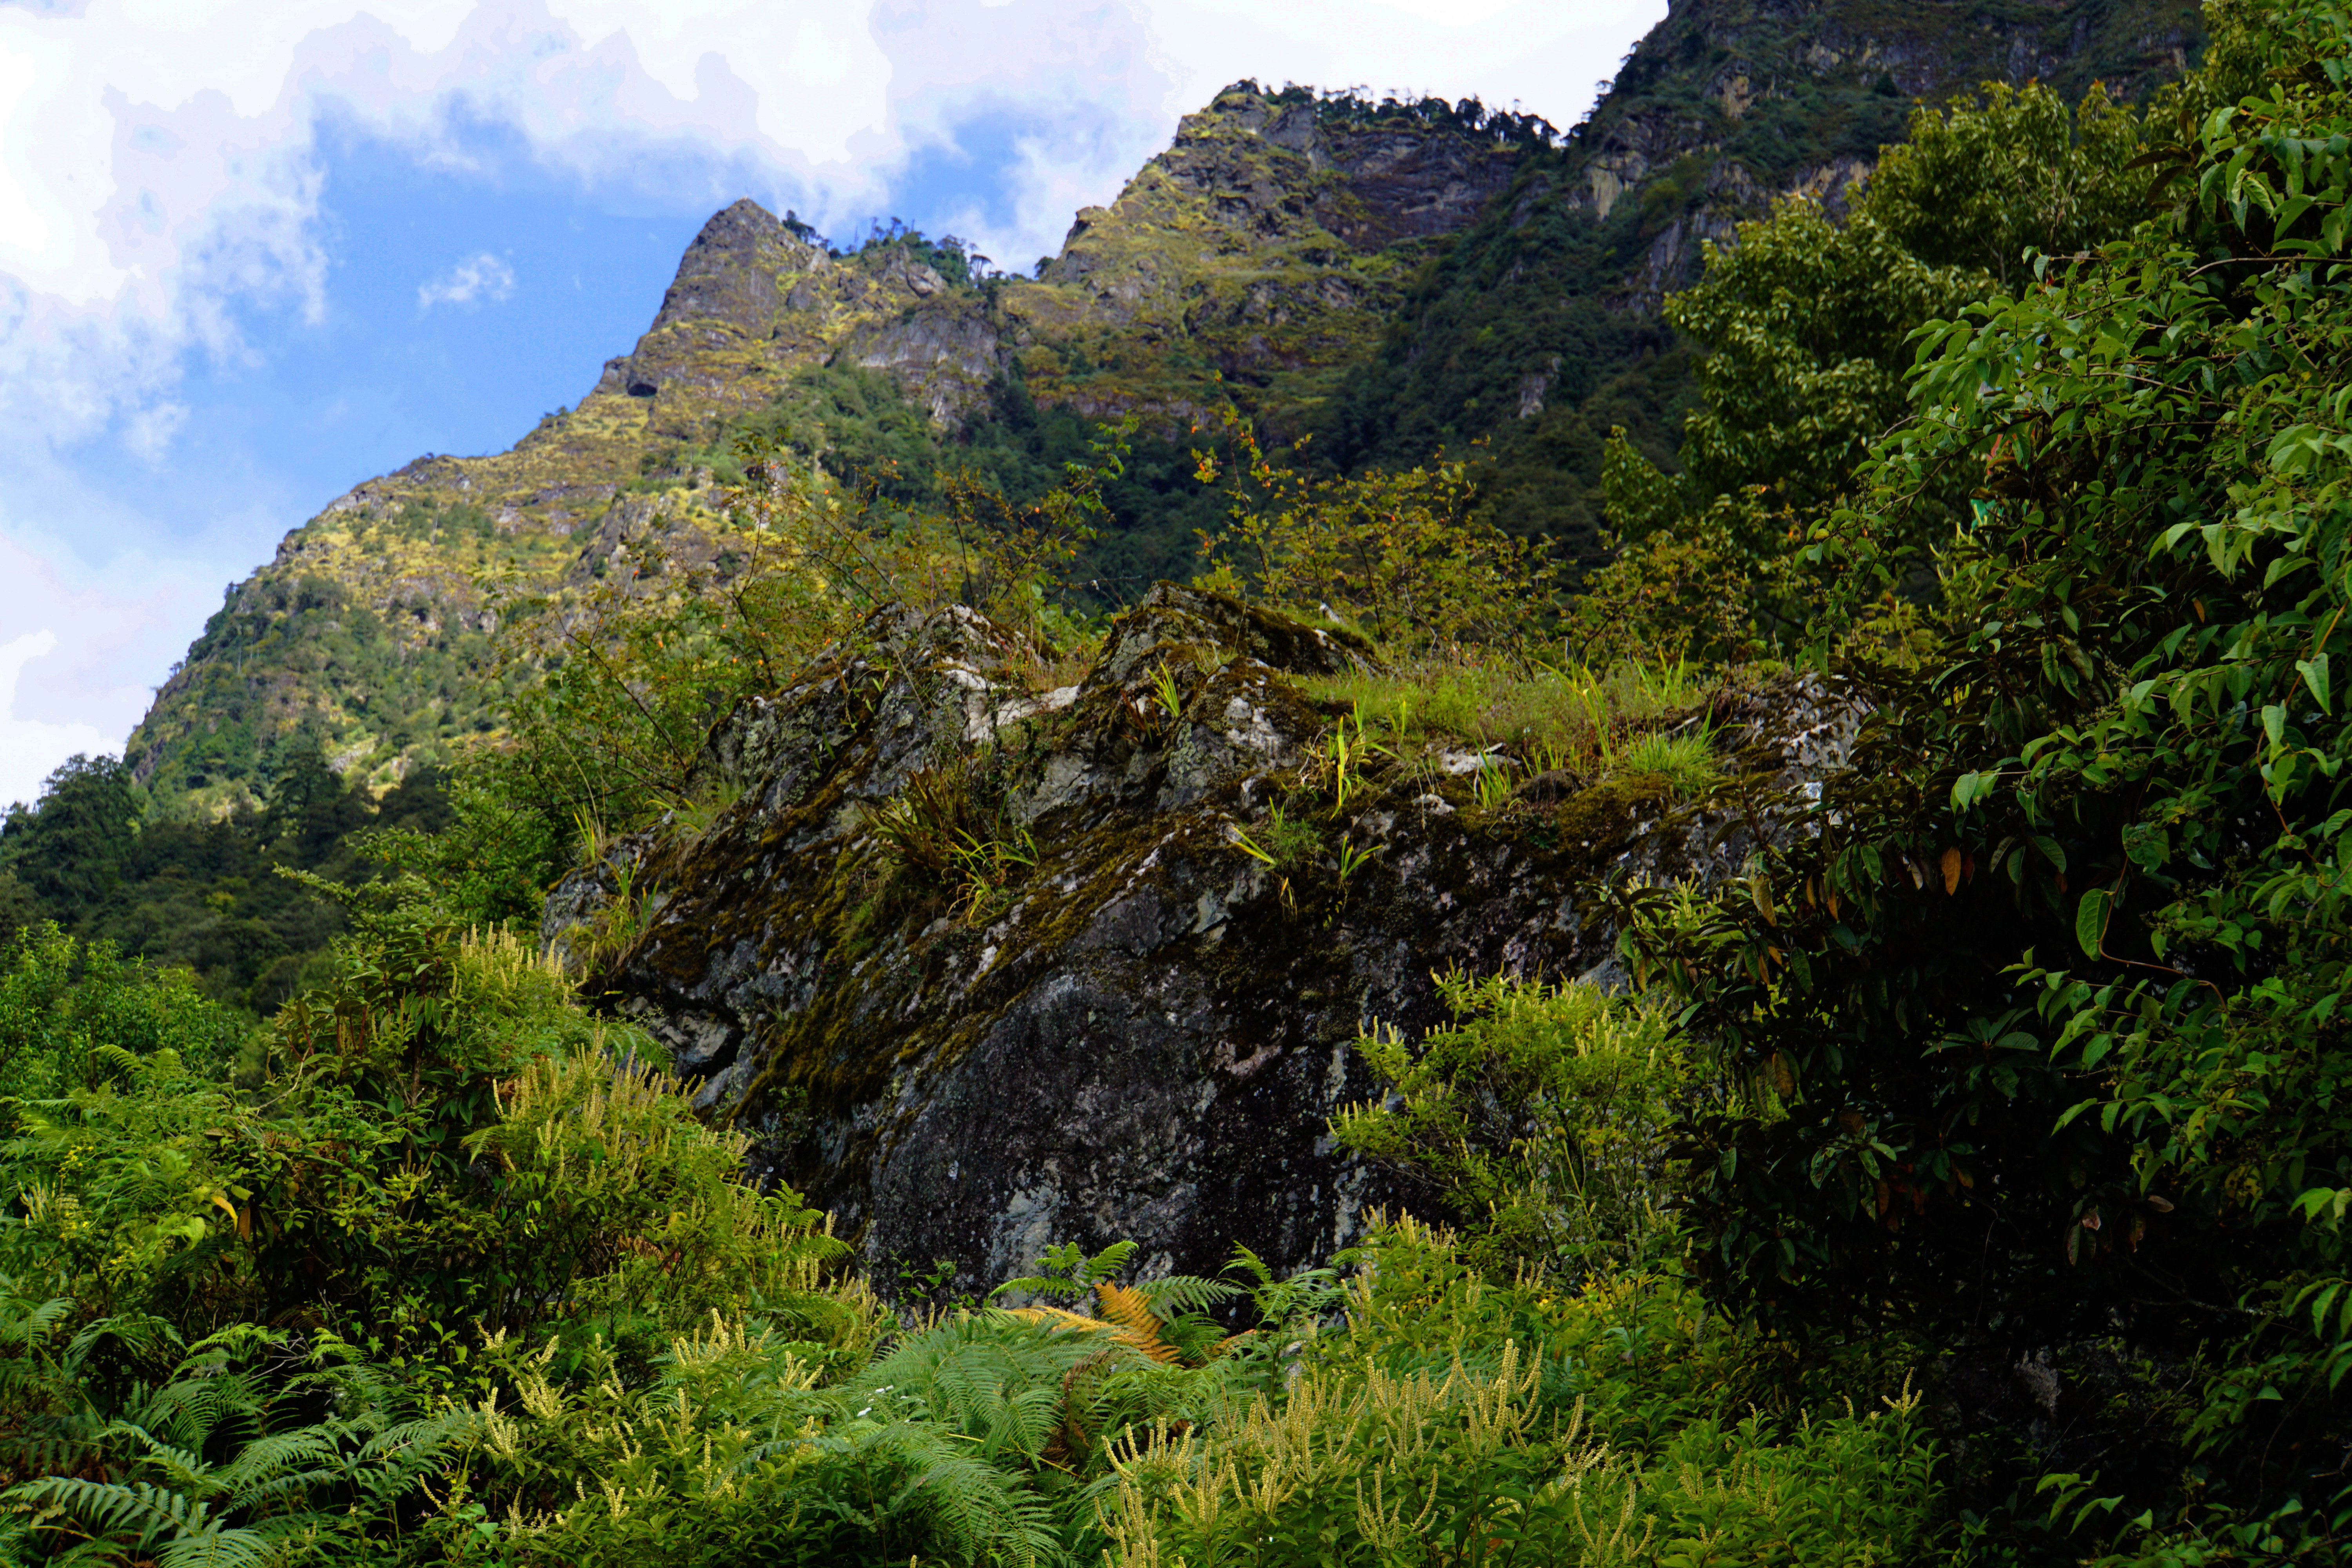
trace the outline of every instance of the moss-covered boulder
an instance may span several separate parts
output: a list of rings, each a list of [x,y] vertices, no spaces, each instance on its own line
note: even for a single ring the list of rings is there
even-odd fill
[[[1445,754],[1335,763],[1334,731],[1350,716],[1307,695],[1312,679],[1369,666],[1370,652],[1352,637],[1165,584],[1115,625],[1102,652],[1073,684],[1050,686],[1034,651],[970,611],[889,612],[781,696],[747,704],[717,731],[707,765],[740,793],[713,821],[671,821],[556,890],[546,934],[594,964],[594,984],[667,1042],[710,1110],[756,1135],[758,1164],[831,1208],[882,1280],[952,1259],[960,1287],[1022,1271],[1048,1243],[1138,1238],[1158,1267],[1214,1272],[1238,1240],[1281,1267],[1317,1258],[1353,1238],[1369,1205],[1393,1200],[1378,1173],[1339,1155],[1326,1133],[1331,1113],[1372,1090],[1350,1044],[1375,1019],[1414,1030],[1433,1022],[1433,969],[1587,973],[1610,962],[1602,886],[1613,875],[1719,877],[1744,858],[1762,809],[1781,814],[1850,736],[1852,713],[1819,689],[1784,684],[1717,705],[1716,722],[1750,799],[1677,803],[1653,780],[1547,778],[1516,793],[1480,790]]]

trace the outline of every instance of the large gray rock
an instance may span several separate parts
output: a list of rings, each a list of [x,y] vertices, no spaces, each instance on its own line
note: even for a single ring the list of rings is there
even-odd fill
[[[863,637],[781,695],[747,703],[715,733],[707,765],[741,786],[740,801],[697,837],[656,829],[617,852],[651,916],[593,983],[667,1044],[709,1108],[754,1135],[757,1173],[788,1180],[834,1213],[879,1280],[950,1258],[962,1287],[1023,1271],[1048,1243],[1139,1240],[1149,1268],[1213,1273],[1238,1240],[1283,1268],[1315,1260],[1357,1237],[1370,1205],[1395,1201],[1381,1174],[1335,1151],[1326,1126],[1335,1111],[1374,1092],[1351,1044],[1377,1021],[1417,1031],[1436,1021],[1433,970],[1612,975],[1602,885],[1612,876],[1719,878],[1739,867],[1759,822],[1801,808],[1803,779],[1841,760],[1855,714],[1818,687],[1790,684],[1718,704],[1719,741],[1742,760],[1740,804],[1677,805],[1654,783],[1548,778],[1482,807],[1464,757],[1381,763],[1338,815],[1313,760],[1344,708],[1310,701],[1299,681],[1367,662],[1360,644],[1213,596],[1164,585],[1116,625],[1105,651],[1073,687],[1033,690],[1022,647],[971,611],[877,615]],[[973,896],[953,865],[893,854],[877,819],[899,823],[1034,852],[994,896]],[[551,900],[547,935],[560,944],[616,891],[610,864],[571,879]],[[1271,868],[1236,841],[1271,842],[1276,804],[1318,825],[1321,845]],[[1370,858],[1341,879],[1341,842]],[[1167,713],[1160,679],[1173,679],[1181,717]]]

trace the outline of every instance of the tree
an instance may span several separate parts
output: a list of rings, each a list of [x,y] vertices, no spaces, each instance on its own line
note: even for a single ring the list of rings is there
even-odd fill
[[[47,909],[81,913],[100,906],[117,887],[132,841],[140,808],[131,772],[119,758],[75,754],[47,777],[40,800],[32,810],[14,807],[0,832],[0,868],[9,869]]]
[[[348,784],[333,769],[315,738],[307,737],[289,746],[278,759],[268,789],[261,827],[264,839],[278,842],[301,864],[314,864],[326,856],[345,833],[363,824],[372,814],[357,784]]]
[[[1867,677],[1875,715],[1811,819],[1698,919],[1653,905],[1637,966],[1681,994],[1749,1103],[1694,1126],[1692,1208],[1718,1297],[1786,1326],[1903,1319],[2020,1347],[2086,1333],[2215,1348],[2201,1407],[2181,1435],[2241,1518],[2281,1521],[2341,1484],[2326,1475],[2347,1426],[2336,1381],[2352,1360],[2343,1216],[2352,1210],[2352,1075],[2343,1046],[2352,852],[2342,673],[2352,654],[2352,446],[2340,410],[2352,374],[2352,25],[2314,5],[2223,13],[2213,60],[2150,117],[2182,132],[2154,153],[2169,212],[1923,332],[1911,421],[1876,447],[1855,508],[1814,532],[1809,550],[1859,601],[1917,572],[1919,509],[1940,484],[1966,484],[1966,521],[1938,545],[1941,643],[1917,679]],[[2326,1510],[2277,1530],[2310,1543],[2332,1529]],[[2165,1475],[2111,1476],[2160,1504]]]
[[[1777,502],[1816,507],[1836,495],[1871,441],[1896,421],[1906,405],[1904,374],[1911,359],[1907,335],[1922,321],[1953,313],[1986,292],[1990,279],[1974,269],[1928,264],[1908,252],[1865,199],[1847,223],[1838,224],[1816,201],[1783,201],[1769,220],[1741,225],[1736,247],[1708,250],[1706,272],[1698,285],[1668,300],[1667,319],[1710,351],[1698,376],[1705,402],[1685,425],[1681,456],[1692,500],[1762,486]]]
[[[1733,247],[1707,246],[1702,280],[1666,302],[1667,320],[1708,352],[1698,374],[1703,401],[1684,424],[1681,475],[1668,479],[1616,430],[1603,457],[1603,505],[1621,558],[1587,582],[1595,636],[1636,647],[1687,648],[1720,658],[1794,641],[1819,591],[1794,561],[1804,530],[1841,500],[1871,444],[1906,417],[1914,331],[2022,277],[2027,253],[2069,254],[2124,232],[2146,207],[2146,176],[2133,168],[2140,121],[2095,86],[2077,110],[2040,83],[2021,89],[1992,82],[1981,98],[1947,110],[1916,110],[1906,142],[1886,148],[1843,223],[1814,199],[1788,198],[1765,220],[1740,225]],[[1937,472],[1903,520],[1914,542],[1948,526],[1954,477]],[[1891,598],[1869,635],[1883,644],[1909,631],[1908,617]]]
[[[2145,178],[2127,167],[2138,151],[2138,119],[2095,87],[2077,110],[2038,82],[2021,89],[1990,82],[1983,99],[1946,110],[1916,110],[1906,142],[1887,149],[1841,226],[1818,201],[1783,200],[1767,221],[1741,225],[1735,247],[1708,247],[1702,281],[1667,301],[1667,319],[1710,352],[1699,375],[1705,404],[1686,423],[1682,458],[1700,499],[1749,486],[1768,486],[1776,500],[1803,508],[1836,496],[1867,445],[1904,415],[1913,330],[2026,277],[2027,253],[2069,254],[2123,233],[2144,214]]]
[[[1986,83],[1979,97],[1944,111],[1922,107],[1913,114],[1905,142],[1889,148],[1869,179],[1863,205],[1902,250],[1928,266],[1981,269],[2003,290],[2014,290],[2032,278],[2032,255],[2066,256],[2095,247],[2147,216],[2147,176],[2133,164],[2140,150],[2140,121],[2127,107],[2115,103],[2098,82],[2072,110],[2059,95],[2037,81],[2020,89],[1998,81]]]

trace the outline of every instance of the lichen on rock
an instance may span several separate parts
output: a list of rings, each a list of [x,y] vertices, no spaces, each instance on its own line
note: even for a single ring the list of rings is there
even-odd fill
[[[1438,1021],[1432,971],[1605,975],[1613,948],[1602,889],[1612,876],[1717,878],[1737,869],[1754,842],[1756,804],[1679,804],[1642,780],[1563,781],[1482,805],[1473,780],[1392,765],[1336,808],[1313,781],[1338,710],[1307,697],[1302,680],[1372,666],[1363,643],[1211,595],[1163,584],[1110,627],[1100,653],[1075,687],[1031,690],[1032,649],[970,610],[882,611],[784,692],[746,703],[716,730],[704,765],[740,790],[735,805],[696,835],[656,829],[620,847],[643,912],[623,925],[637,934],[590,983],[669,1046],[706,1107],[754,1136],[756,1173],[790,1182],[832,1211],[878,1279],[952,1259],[960,1281],[990,1283],[1024,1269],[1046,1243],[1137,1238],[1150,1268],[1213,1273],[1240,1241],[1279,1268],[1319,1258],[1356,1238],[1369,1207],[1398,1198],[1381,1174],[1334,1148],[1328,1118],[1374,1090],[1351,1043],[1375,1019],[1417,1032]],[[1801,803],[1800,773],[1832,759],[1853,713],[1822,686],[1785,682],[1709,714],[1753,795]],[[547,936],[562,942],[614,897],[614,871],[601,866],[571,878],[550,900]],[[1251,851],[1278,808],[1307,838],[1276,864]]]

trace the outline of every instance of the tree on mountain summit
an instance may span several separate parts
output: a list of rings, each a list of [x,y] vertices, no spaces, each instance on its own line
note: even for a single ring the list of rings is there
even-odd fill
[[[120,879],[140,808],[130,770],[119,757],[75,754],[48,775],[37,806],[14,805],[0,830],[0,868],[11,869],[37,900],[51,907],[93,908],[105,900]]]

